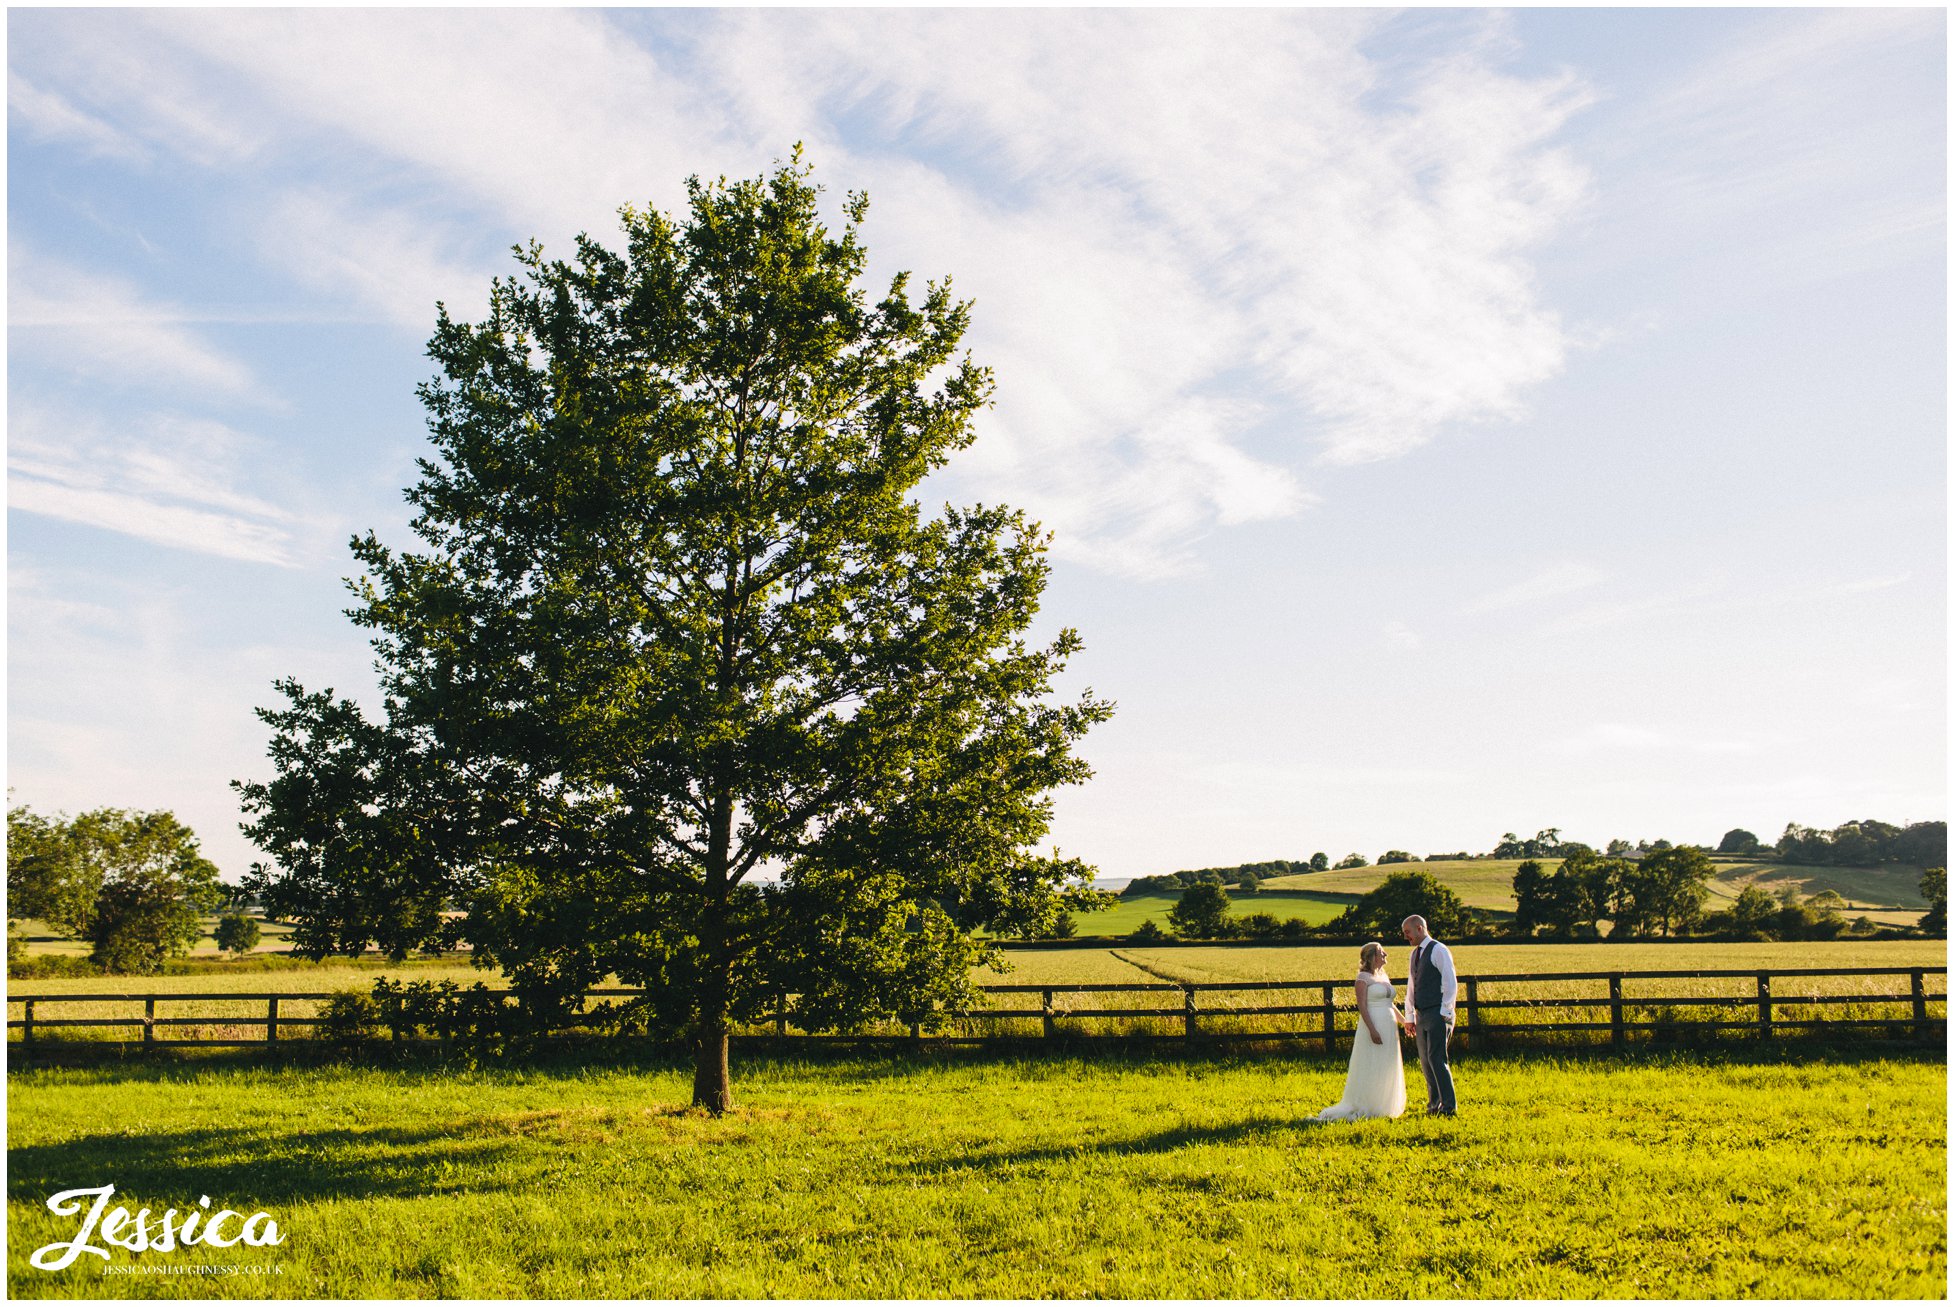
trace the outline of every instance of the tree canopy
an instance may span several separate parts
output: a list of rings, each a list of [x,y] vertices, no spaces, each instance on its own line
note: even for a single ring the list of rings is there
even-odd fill
[[[1326,931],[1370,935],[1385,938],[1394,937],[1405,918],[1416,915],[1424,917],[1432,934],[1441,937],[1460,934],[1483,925],[1480,915],[1469,908],[1454,890],[1424,870],[1399,870],[1391,873],[1325,927]]]
[[[1217,883],[1201,882],[1187,889],[1168,914],[1169,925],[1176,934],[1188,939],[1221,938],[1231,933],[1230,909],[1231,901],[1224,888]]]
[[[1047,575],[1046,534],[1014,509],[980,505],[924,514],[911,492],[974,437],[972,417],[991,397],[992,376],[959,351],[970,313],[942,280],[915,297],[904,273],[873,303],[863,287],[865,196],[848,195],[839,234],[824,226],[810,168],[795,159],[752,181],[689,182],[683,218],[626,207],[621,251],[582,236],[567,263],[527,246],[476,325],[440,317],[428,350],[440,374],[421,388],[434,450],[410,490],[418,553],[358,538],[355,622],[371,630],[385,704],[377,721],[335,694],[281,681],[286,705],[260,713],[274,729],[271,780],[240,785],[252,836],[272,857],[253,884],[269,913],[295,921],[294,946],[314,956],[377,944],[393,952],[465,939],[544,1017],[610,974],[646,990],[632,1018],[691,1038],[697,1053],[694,1102],[718,1112],[731,1105],[728,1030],[787,1001],[798,1025],[838,1030],[889,1017],[935,1025],[994,947],[978,936],[1052,930],[1070,904],[1092,904],[1091,867],[1037,848],[1050,826],[1050,791],[1090,775],[1072,745],[1112,707],[1091,694],[1055,702],[1050,683],[1082,645],[1069,628],[1040,646],[1028,638]]]
[[[224,897],[217,867],[202,856],[196,835],[167,811],[141,812],[103,807],[70,818],[44,818],[23,807],[9,811],[9,912],[44,919],[61,932],[90,940],[92,960],[109,972],[151,974],[160,971],[165,958],[186,952],[201,935],[201,915],[214,909]]]

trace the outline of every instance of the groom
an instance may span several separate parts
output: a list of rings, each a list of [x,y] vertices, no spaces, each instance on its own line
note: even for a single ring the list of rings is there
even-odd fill
[[[1409,966],[1411,992],[1406,1007],[1405,1031],[1415,1038],[1428,1097],[1427,1114],[1456,1116],[1454,1088],[1449,1065],[1449,1040],[1454,1024],[1458,980],[1450,949],[1429,934],[1424,917],[1413,914],[1402,922],[1402,934],[1412,948]]]

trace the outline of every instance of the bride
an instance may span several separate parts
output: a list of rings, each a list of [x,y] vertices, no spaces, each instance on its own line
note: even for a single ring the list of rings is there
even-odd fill
[[[1380,943],[1370,941],[1360,951],[1360,968],[1355,981],[1357,1010],[1360,1020],[1356,1033],[1341,1101],[1319,1113],[1318,1121],[1401,1116],[1407,1104],[1401,1051],[1398,1038],[1402,1018],[1395,1006],[1395,988],[1385,971],[1386,951]]]

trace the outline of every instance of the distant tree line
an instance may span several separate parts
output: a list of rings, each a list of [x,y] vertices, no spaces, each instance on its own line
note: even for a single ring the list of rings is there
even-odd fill
[[[1180,893],[1195,886],[1204,884],[1217,886],[1255,884],[1272,877],[1304,873],[1328,867],[1327,855],[1319,853],[1310,861],[1275,860],[1243,864],[1230,867],[1206,868],[1135,878],[1120,892],[1127,897],[1157,896]]]
[[[1774,847],[1779,860],[1792,863],[1834,866],[1871,866],[1897,864],[1920,867],[1945,866],[1947,842],[1945,821],[1918,822],[1901,827],[1875,820],[1849,821],[1828,832],[1793,823],[1788,825]]]
[[[1774,846],[1764,846],[1755,834],[1742,828],[1731,828],[1718,843],[1714,852],[1725,855],[1755,855],[1792,863],[1837,866],[1871,866],[1899,864],[1921,867],[1943,865],[1946,860],[1946,822],[1920,822],[1901,827],[1880,821],[1850,821],[1829,832],[1791,823]],[[1566,859],[1593,856],[1637,861],[1682,847],[1665,838],[1636,840],[1612,838],[1599,853],[1591,845],[1562,838],[1560,828],[1548,827],[1526,838],[1507,831],[1488,853],[1455,852],[1426,854],[1422,859],[1402,849],[1389,849],[1375,860],[1379,866],[1418,862],[1529,859]],[[1242,885],[1245,877],[1261,880],[1316,871],[1354,869],[1372,865],[1365,855],[1355,851],[1333,863],[1321,851],[1306,861],[1276,860],[1137,877],[1122,892],[1130,897],[1179,893],[1197,884]]]
[[[1521,863],[1512,881],[1517,907],[1511,927],[1516,934],[1572,938],[1598,938],[1600,921],[1609,920],[1608,939],[1686,935],[1737,940],[1802,940],[1835,938],[1848,933],[1871,933],[1875,928],[1869,918],[1846,921],[1847,900],[1831,889],[1806,897],[1793,885],[1772,893],[1757,885],[1745,886],[1730,907],[1708,912],[1708,883],[1716,869],[1704,849],[1682,846],[1653,852],[1639,859],[1597,857],[1590,849],[1564,859],[1551,874],[1536,859]],[[1945,870],[1934,866],[1923,871],[1919,889],[1930,905],[1918,928],[1931,935],[1945,935]]]

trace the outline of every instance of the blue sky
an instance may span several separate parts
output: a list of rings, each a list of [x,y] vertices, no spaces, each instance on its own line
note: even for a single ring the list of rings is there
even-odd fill
[[[753,176],[801,140],[831,194],[867,190],[872,273],[950,274],[977,306],[969,343],[1000,384],[977,445],[927,488],[936,497],[1023,505],[1058,534],[1045,617],[1086,637],[1069,679],[1121,705],[1085,745],[1098,777],[1060,798],[1055,842],[1116,877],[1274,857],[1474,849],[1549,825],[1593,843],[1945,815],[1945,19],[1942,10],[1086,11],[749,10],[13,10],[9,14],[8,786],[34,808],[173,807],[229,876],[252,861],[227,782],[267,774],[258,706],[278,675],[367,695],[368,650],[343,614],[353,532],[408,542],[401,492],[425,443],[414,391],[436,299],[470,317],[516,241],[610,234],[622,203],[676,206],[687,174]]]

